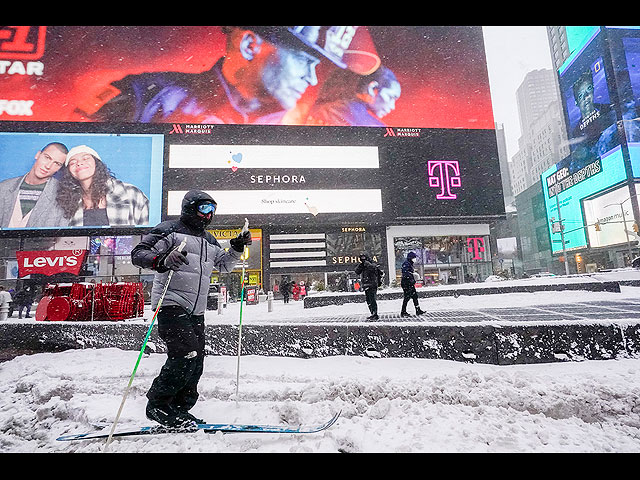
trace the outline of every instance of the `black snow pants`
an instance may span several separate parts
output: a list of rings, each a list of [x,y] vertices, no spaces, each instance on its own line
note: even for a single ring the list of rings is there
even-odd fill
[[[417,311],[419,308],[419,304],[417,292],[414,284],[410,284],[401,282],[401,286],[403,290],[403,300],[401,312],[405,312],[410,299],[412,300],[414,305]]]
[[[180,306],[167,306],[161,308],[158,314],[158,331],[161,338],[166,344],[168,357],[159,374],[154,380],[147,394],[150,407],[172,407],[182,412],[186,412],[194,406],[199,396],[197,389],[198,383],[203,372],[205,339],[204,330],[204,315],[191,315]]]
[[[378,309],[376,295],[377,297],[377,288],[365,288],[365,299],[369,309],[372,315],[377,315],[377,311]]]

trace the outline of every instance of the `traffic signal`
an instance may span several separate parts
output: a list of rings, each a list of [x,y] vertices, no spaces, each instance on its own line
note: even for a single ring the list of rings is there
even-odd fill
[[[596,222],[595,225],[595,230],[597,231],[601,231],[601,226],[599,222]]]
[[[638,233],[640,229],[637,223],[635,222],[634,221],[632,228],[635,233]]]

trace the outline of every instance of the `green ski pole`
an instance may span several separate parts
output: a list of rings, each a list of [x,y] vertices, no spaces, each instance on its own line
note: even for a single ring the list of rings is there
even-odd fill
[[[247,247],[245,245],[242,256],[243,261],[242,266],[242,280],[241,287],[240,310],[239,328],[238,335],[237,365],[236,390],[236,404],[238,400],[239,383],[240,367],[241,348],[242,342],[242,319],[244,298],[245,282],[245,264]],[[241,233],[248,231],[248,220],[249,219],[245,218],[245,223]]]
[[[156,309],[152,318],[152,320],[144,339],[143,344],[126,388],[123,397],[106,443],[104,451],[106,452],[112,440],[113,434],[120,417],[122,411],[127,398],[136,373],[151,333],[158,313],[161,306],[174,272],[174,270],[171,270],[168,275],[164,290],[160,298]],[[178,248],[181,252],[186,245],[186,240],[185,238]]]

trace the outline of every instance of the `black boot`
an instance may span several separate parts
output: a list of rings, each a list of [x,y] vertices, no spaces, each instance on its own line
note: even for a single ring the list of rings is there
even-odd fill
[[[416,315],[421,315],[426,313],[426,312],[420,309],[420,307],[416,307]]]
[[[197,424],[203,424],[208,423],[204,420],[196,417],[192,414],[188,412],[183,411],[179,411],[178,416],[183,418],[189,421],[195,422]]]
[[[402,316],[400,317],[409,317],[412,315],[408,314],[408,312],[404,311],[402,311],[400,315]]]
[[[176,428],[185,428],[194,427],[196,422],[189,418],[187,418],[185,414],[178,412],[170,406],[154,406],[148,404],[145,412],[148,419],[155,421],[164,426]]]

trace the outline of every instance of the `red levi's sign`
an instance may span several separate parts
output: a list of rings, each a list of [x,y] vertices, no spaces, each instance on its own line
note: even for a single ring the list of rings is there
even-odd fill
[[[49,276],[58,273],[66,272],[77,275],[79,272],[86,254],[88,250],[52,250],[50,251],[17,251],[16,254],[18,262],[19,277],[23,277],[30,274],[41,274]]]

